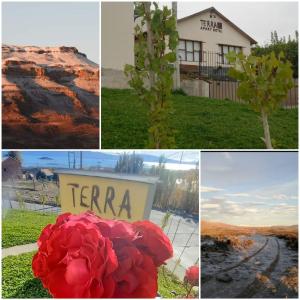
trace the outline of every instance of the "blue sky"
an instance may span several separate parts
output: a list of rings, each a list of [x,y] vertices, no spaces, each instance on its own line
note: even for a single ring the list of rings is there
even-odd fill
[[[22,45],[49,46],[74,46],[81,52],[85,53],[89,59],[99,64],[99,2],[56,2],[4,2],[2,5],[2,41],[7,44]]]
[[[197,151],[175,151],[170,150],[166,151],[135,151],[136,154],[142,156],[144,159],[144,165],[150,165],[158,163],[159,156],[163,154],[164,156],[172,161],[166,164],[166,167],[172,169],[195,169],[195,163],[199,161],[199,152]],[[61,168],[68,168],[68,151],[20,151],[21,153],[23,167],[38,167]],[[105,167],[114,167],[120,154],[125,153],[121,149],[116,151],[82,151],[83,155],[83,167],[86,168],[98,166]],[[80,151],[72,151],[75,152],[76,168],[79,168]],[[4,158],[8,151],[3,151],[3,156]],[[73,154],[71,154],[71,161],[73,161]],[[182,164],[180,165],[181,155],[182,157]],[[126,151],[127,153],[133,151]]]
[[[201,200],[202,218],[208,220],[222,222],[237,225],[265,226],[270,225],[291,225],[298,224],[298,162],[297,153],[293,152],[206,152],[201,154],[201,177],[202,187]]]

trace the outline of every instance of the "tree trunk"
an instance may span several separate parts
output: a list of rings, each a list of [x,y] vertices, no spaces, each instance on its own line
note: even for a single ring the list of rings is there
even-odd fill
[[[154,58],[153,34],[153,33],[151,29],[151,3],[153,2],[143,2],[144,7],[145,9],[147,37],[147,51],[150,58]],[[149,74],[149,86],[150,90],[152,89],[155,84],[155,74],[150,67]],[[153,143],[155,143],[155,148],[159,150],[159,143],[155,142],[155,137],[153,133],[152,134],[151,138]],[[151,101],[150,108],[150,114],[152,113],[151,112],[155,111],[155,102],[157,101]],[[150,64],[150,60],[146,63]]]
[[[264,139],[263,139],[265,143],[267,149],[273,149],[271,141],[269,126],[268,121],[268,116],[266,112],[265,112],[263,108],[261,111],[261,115],[262,121],[264,132]]]

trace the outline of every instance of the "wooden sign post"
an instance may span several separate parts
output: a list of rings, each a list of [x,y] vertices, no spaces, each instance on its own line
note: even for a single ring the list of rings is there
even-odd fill
[[[75,170],[60,170],[56,172],[59,174],[60,196],[62,212],[68,212],[77,214],[88,210],[92,211],[99,216],[108,219],[118,219],[130,221],[149,219],[152,206],[158,178],[134,175],[107,173],[103,173],[91,171]]]

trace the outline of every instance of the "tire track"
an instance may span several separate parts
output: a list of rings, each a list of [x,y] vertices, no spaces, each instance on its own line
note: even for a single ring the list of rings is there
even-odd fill
[[[251,298],[261,289],[263,285],[262,281],[257,278],[255,278],[253,282],[248,285],[236,298]],[[280,246],[277,238],[276,237],[277,249],[277,253],[275,258],[266,270],[261,273],[262,277],[263,276],[269,277],[270,275],[274,270],[279,260],[280,256]]]
[[[233,265],[229,267],[223,269],[211,275],[205,276],[207,277],[202,278],[201,282],[202,284],[207,282],[216,277],[218,274],[230,271],[231,270],[238,267],[260,253],[267,245],[269,241],[269,238],[266,238],[266,240],[263,246],[257,250],[257,251],[250,255],[246,257],[236,264]]]

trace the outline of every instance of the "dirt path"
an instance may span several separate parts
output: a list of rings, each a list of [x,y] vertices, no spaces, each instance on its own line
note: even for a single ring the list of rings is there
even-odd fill
[[[226,254],[226,258],[215,265],[207,266],[208,260],[202,260],[202,274],[201,297],[206,298],[258,298],[297,297],[297,291],[291,289],[283,286],[282,277],[287,268],[297,265],[298,260],[297,255],[291,256],[291,252],[297,252],[288,249],[283,240],[280,240],[276,237],[266,237],[258,236],[254,238],[256,242],[251,248],[247,256],[237,262],[234,256],[238,256],[236,251],[232,251],[233,253]],[[204,253],[208,257],[212,254],[216,256],[216,254],[210,253]],[[218,253],[219,257],[223,254]]]
[[[230,266],[220,270],[213,274],[209,275],[208,275],[202,278],[202,283],[204,283],[214,278],[218,275],[222,273],[227,272],[240,266],[244,263],[245,263],[264,249],[267,245],[269,241],[269,238],[265,238],[265,243],[253,253],[245,257],[238,262]]]
[[[276,239],[277,247],[277,252],[275,257],[267,269],[263,270],[259,275],[255,277],[254,281],[245,288],[238,296],[238,298],[252,298],[264,285],[267,281],[271,274],[274,270],[279,260],[280,254],[280,248],[279,244],[278,239]]]

